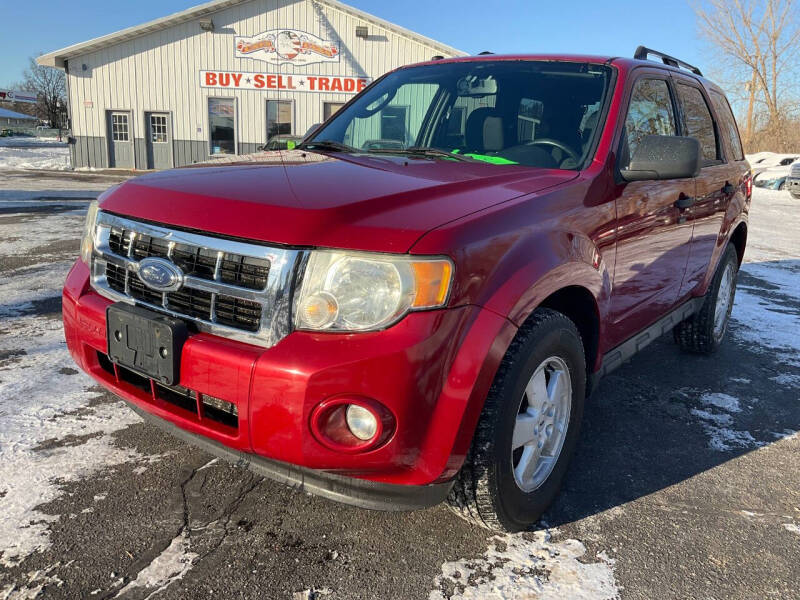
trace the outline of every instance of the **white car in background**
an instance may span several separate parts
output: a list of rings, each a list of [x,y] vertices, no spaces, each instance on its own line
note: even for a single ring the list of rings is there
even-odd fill
[[[751,166],[754,179],[754,186],[776,190],[785,190],[792,165],[797,164],[800,159],[800,153],[794,154],[781,154],[769,152],[760,152],[746,157]]]
[[[791,167],[790,173],[786,183],[786,189],[788,189],[792,197],[796,199],[800,199],[800,161],[796,161]]]

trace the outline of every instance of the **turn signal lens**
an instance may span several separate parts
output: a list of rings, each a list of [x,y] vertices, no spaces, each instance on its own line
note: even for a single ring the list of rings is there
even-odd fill
[[[338,305],[335,298],[329,293],[325,292],[319,292],[304,299],[299,308],[301,312],[300,319],[312,328],[319,329],[324,329],[335,321],[338,311]]]
[[[416,294],[412,306],[416,308],[434,307],[443,305],[446,299],[449,288],[452,269],[451,262],[444,260],[437,261],[413,262],[412,267],[414,273],[416,286]]]

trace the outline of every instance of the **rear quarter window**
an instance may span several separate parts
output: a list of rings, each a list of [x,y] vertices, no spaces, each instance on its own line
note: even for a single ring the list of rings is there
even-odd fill
[[[743,149],[737,125],[729,104],[725,96],[715,90],[711,90],[710,96],[719,120],[721,134],[732,154],[732,159],[738,161],[744,159]]]
[[[680,83],[678,83],[677,88],[683,110],[687,135],[695,138],[700,142],[704,164],[711,164],[721,159],[713,119],[709,108],[702,93],[698,88]]]

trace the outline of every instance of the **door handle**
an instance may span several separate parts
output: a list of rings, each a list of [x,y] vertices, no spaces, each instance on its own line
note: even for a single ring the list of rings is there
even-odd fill
[[[682,196],[674,204],[674,206],[682,210],[687,209],[694,205],[696,199],[692,197]]]
[[[736,192],[736,187],[729,182],[726,182],[721,191],[726,195],[732,195]]]

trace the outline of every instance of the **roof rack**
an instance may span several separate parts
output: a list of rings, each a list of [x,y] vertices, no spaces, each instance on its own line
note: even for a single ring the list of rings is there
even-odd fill
[[[667,65],[679,68],[682,67],[701,77],[702,73],[699,68],[664,53],[642,46],[638,46],[634,54],[634,58],[638,60],[647,60],[650,55],[660,57],[663,63]]]

